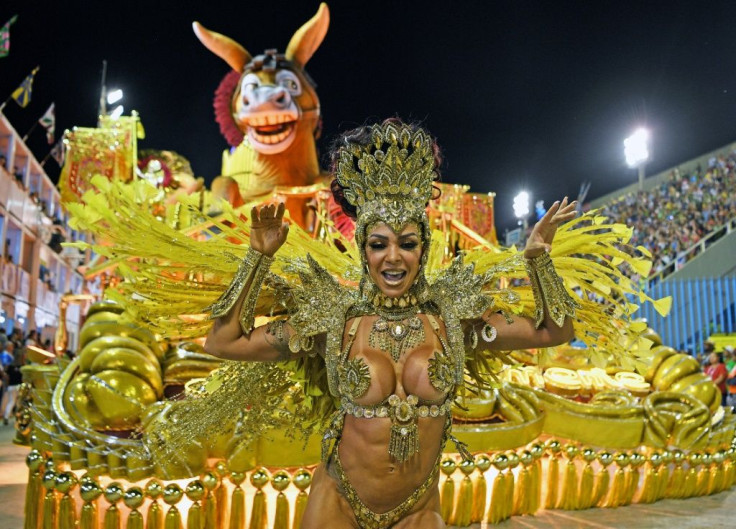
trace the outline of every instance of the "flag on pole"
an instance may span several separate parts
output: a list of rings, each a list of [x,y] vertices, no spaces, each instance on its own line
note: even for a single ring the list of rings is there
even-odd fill
[[[24,80],[21,84],[11,95],[11,96],[21,108],[25,108],[31,100],[32,90],[32,86],[35,74],[39,71],[38,65]]]
[[[39,120],[39,122],[46,130],[48,144],[53,144],[55,136],[55,103],[52,103],[47,110]]]
[[[14,15],[0,30],[0,58],[5,57],[9,55],[10,45],[10,26],[16,21],[18,16]]]
[[[63,167],[65,155],[64,149],[63,136],[53,147],[50,152],[51,155],[60,167]]]

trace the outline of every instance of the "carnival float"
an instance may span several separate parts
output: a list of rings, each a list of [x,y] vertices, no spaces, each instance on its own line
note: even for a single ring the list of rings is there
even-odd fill
[[[294,228],[276,268],[288,276],[289,265],[309,254],[332,273],[352,282],[355,263],[350,220],[337,214],[323,171],[319,167],[315,140],[320,128],[320,106],[314,86],[304,68],[328,31],[329,13],[325,4],[294,35],[282,55],[273,49],[255,57],[234,41],[194,23],[200,41],[232,67],[215,94],[216,117],[232,149],[223,154],[222,175],[207,190],[181,155],[168,151],[137,151],[142,129],[138,116],[102,121],[98,128],[69,130],[65,139],[68,155],[59,185],[76,227],[94,234],[95,243],[75,243],[97,255],[84,274],[105,277],[106,293],[88,310],[74,359],[38,357],[26,368],[15,442],[29,445],[25,528],[219,528],[298,529],[314,469],[320,458],[320,437],[293,431],[302,408],[319,405],[319,388],[309,386],[304,365],[264,366],[251,369],[254,394],[279,412],[263,418],[263,409],[242,409],[237,422],[168,457],[152,459],[146,435],[165,435],[167,422],[185,421],[180,404],[217,384],[220,361],[204,353],[201,343],[210,323],[199,309],[215,300],[237,268],[237,248],[248,243],[248,210],[257,203],[286,202]],[[711,494],[730,488],[736,479],[735,417],[720,405],[720,394],[695,359],[667,347],[643,321],[634,320],[637,302],[651,302],[664,314],[669,300],[648,300],[617,267],[624,254],[599,258],[596,282],[576,282],[571,240],[582,237],[593,246],[597,237],[626,242],[627,229],[590,213],[559,230],[551,256],[570,265],[566,286],[584,303],[610,303],[622,326],[603,330],[585,319],[575,322],[576,336],[589,347],[513,352],[470,365],[494,372],[497,382],[488,388],[469,385],[454,407],[455,435],[466,443],[475,461],[465,461],[450,451],[441,460],[441,509],[447,524],[462,527],[550,509],[589,509]],[[464,186],[444,184],[441,198],[428,212],[435,229],[429,270],[440,270],[460,252],[481,271],[501,271],[498,288],[523,279],[523,271],[508,265],[516,250],[498,248],[493,225],[493,194],[473,194]],[[274,295],[265,289],[258,306],[263,322],[273,315]],[[522,306],[531,307],[531,294],[521,286]],[[645,270],[648,265],[643,257],[631,262]]]

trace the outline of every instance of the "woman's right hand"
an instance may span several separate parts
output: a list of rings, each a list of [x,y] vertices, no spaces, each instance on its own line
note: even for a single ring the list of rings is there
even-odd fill
[[[261,207],[253,207],[251,211],[251,222],[250,245],[253,249],[271,258],[284,243],[288,234],[289,228],[289,224],[283,220],[285,209],[284,203],[279,203],[278,206],[272,204]]]

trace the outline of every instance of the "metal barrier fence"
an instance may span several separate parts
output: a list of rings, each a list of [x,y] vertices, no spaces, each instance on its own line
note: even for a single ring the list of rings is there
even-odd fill
[[[686,350],[696,353],[703,350],[703,344],[711,334],[736,332],[736,277],[723,277],[711,279],[693,279],[664,281],[651,286],[647,293],[655,299],[667,296],[673,296],[672,310],[666,318],[660,317],[649,303],[642,306],[639,316],[647,319],[649,326],[660,334],[664,344],[680,350]]]

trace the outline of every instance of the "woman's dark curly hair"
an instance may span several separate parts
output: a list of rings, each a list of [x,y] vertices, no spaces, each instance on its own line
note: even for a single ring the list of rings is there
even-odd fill
[[[347,131],[338,137],[330,145],[330,171],[334,176],[337,169],[339,149],[349,144],[358,144],[363,146],[371,144],[371,131],[373,124],[367,124]],[[347,216],[355,220],[357,216],[357,208],[348,202],[344,195],[344,189],[334,177],[330,187],[335,201]],[[440,148],[437,142],[433,139],[432,147],[434,156],[436,181],[441,181],[440,167],[443,161]],[[409,126],[412,132],[422,128],[417,122],[406,123],[399,118],[393,117],[380,122],[382,126],[392,124],[399,126]],[[431,199],[437,199],[442,194],[439,187],[433,185],[433,193]]]

